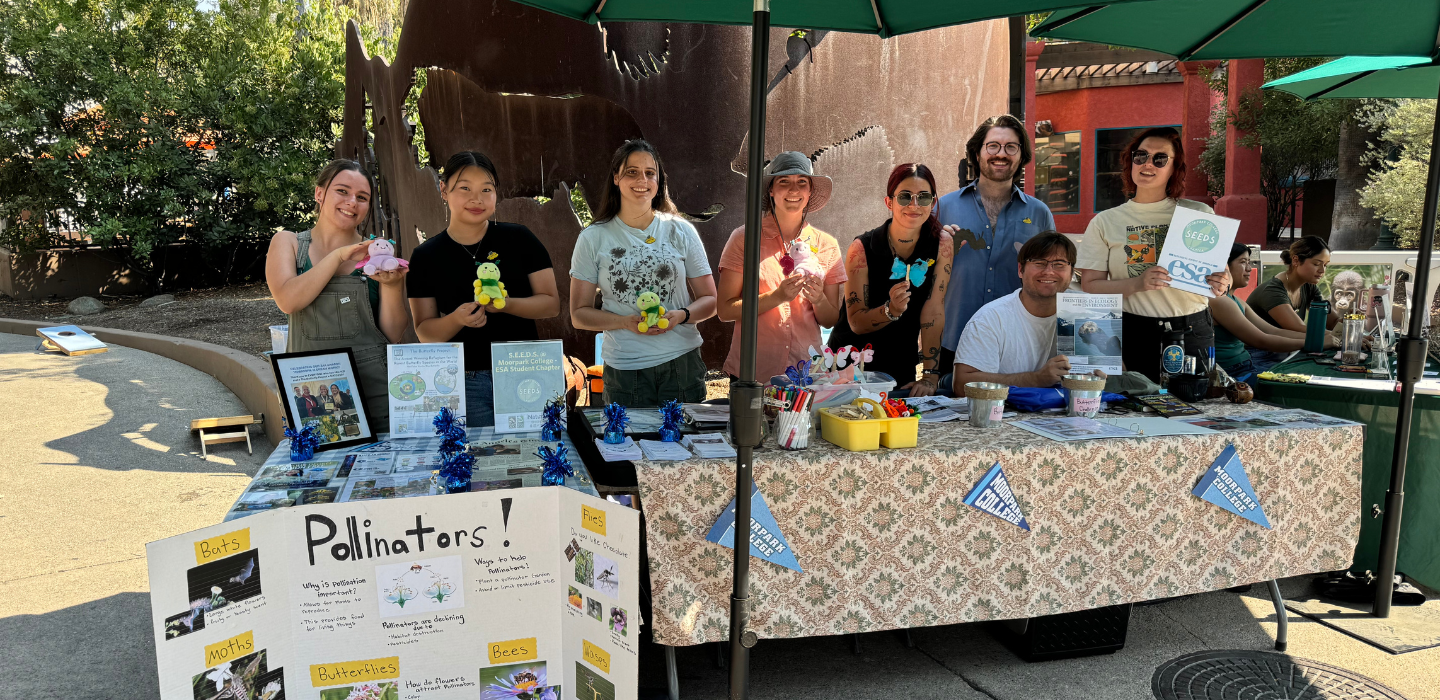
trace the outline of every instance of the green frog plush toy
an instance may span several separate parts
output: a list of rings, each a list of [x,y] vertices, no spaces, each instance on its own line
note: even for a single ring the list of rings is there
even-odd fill
[[[669,322],[664,316],[666,312],[658,295],[652,291],[646,291],[639,295],[636,302],[641,312],[642,319],[638,325],[638,331],[644,334],[651,326],[663,329],[668,328]]]
[[[500,272],[497,265],[492,262],[480,263],[477,269],[477,279],[473,284],[475,291],[475,302],[483,305],[490,304],[493,300],[495,309],[503,309],[506,303],[504,298],[509,295],[500,279]]]

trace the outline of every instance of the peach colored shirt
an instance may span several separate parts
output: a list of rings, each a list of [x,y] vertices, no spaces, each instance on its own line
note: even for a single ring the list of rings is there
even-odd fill
[[[820,326],[811,304],[798,294],[794,299],[760,315],[758,319],[758,339],[756,365],[757,380],[765,384],[771,376],[784,374],[786,368],[809,358],[808,347],[822,348]],[[776,288],[785,277],[779,262],[783,254],[783,243],[775,218],[767,214],[763,219],[760,251],[759,292],[765,294]],[[840,249],[834,237],[807,224],[800,234],[815,249],[821,268],[825,270],[824,285],[843,284],[847,279]],[[718,267],[736,273],[743,273],[744,231],[743,225],[732,233],[723,250]],[[736,322],[728,355],[723,370],[734,377],[739,375],[741,338],[740,323]]]

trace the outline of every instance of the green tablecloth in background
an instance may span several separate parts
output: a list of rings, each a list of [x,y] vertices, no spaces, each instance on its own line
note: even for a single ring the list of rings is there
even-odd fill
[[[1366,424],[1362,486],[1362,528],[1352,570],[1377,570],[1381,518],[1371,518],[1371,504],[1382,504],[1389,485],[1399,393],[1256,380],[1256,398],[1291,408],[1305,409]],[[1440,588],[1440,396],[1416,395],[1405,487],[1405,500],[1399,546],[1397,570],[1432,588]],[[1316,364],[1311,358],[1299,356],[1272,368],[1272,372],[1363,378],[1363,375],[1340,372],[1329,366]],[[1436,370],[1433,362],[1427,364],[1426,370]]]

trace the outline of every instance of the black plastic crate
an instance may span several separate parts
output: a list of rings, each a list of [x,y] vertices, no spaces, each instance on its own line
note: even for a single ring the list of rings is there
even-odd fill
[[[990,631],[1026,662],[1035,662],[1111,653],[1124,648],[1132,606],[1125,604],[1026,619],[1002,621],[990,624]]]

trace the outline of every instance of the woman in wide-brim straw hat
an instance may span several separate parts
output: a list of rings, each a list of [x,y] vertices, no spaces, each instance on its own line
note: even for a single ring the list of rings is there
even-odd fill
[[[809,157],[794,151],[780,153],[765,169],[761,185],[764,194],[760,253],[756,372],[759,380],[784,373],[787,367],[809,358],[809,347],[821,347],[821,327],[833,327],[841,312],[841,290],[847,278],[837,240],[807,223],[807,215],[822,208],[831,196],[833,183],[829,177],[816,175]],[[744,256],[744,227],[733,231],[719,259],[718,316],[722,321],[735,322],[740,318]],[[724,370],[733,378],[738,376],[742,337],[739,324],[735,326]]]

